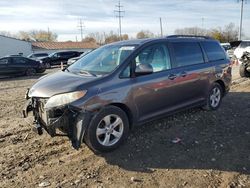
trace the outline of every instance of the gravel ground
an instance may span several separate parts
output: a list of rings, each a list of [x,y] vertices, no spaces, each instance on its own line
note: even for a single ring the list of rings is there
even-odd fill
[[[63,137],[50,138],[46,133],[40,136],[32,132],[30,127],[21,116],[21,110],[25,101],[24,96],[26,88],[30,87],[35,82],[39,76],[29,78],[25,77],[1,79],[0,83],[0,187],[119,187],[210,187],[232,188],[237,187],[250,187],[250,85],[250,79],[239,79],[237,67],[233,70],[234,76],[233,86],[229,94],[224,98],[220,109],[214,112],[208,112],[197,109],[190,110],[135,128],[131,133],[127,142],[121,147],[113,152],[100,155],[96,155],[83,144],[82,148],[78,151],[72,149],[67,138]],[[174,139],[178,143],[173,143]]]

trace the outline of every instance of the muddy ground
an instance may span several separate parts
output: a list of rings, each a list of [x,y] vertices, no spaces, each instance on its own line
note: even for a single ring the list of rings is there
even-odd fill
[[[0,86],[0,187],[37,187],[41,186],[56,187],[203,187],[250,187],[250,79],[240,79],[235,73],[232,90],[224,99],[220,109],[214,112],[208,112],[197,109],[192,109],[134,129],[126,143],[113,152],[100,155],[96,155],[84,145],[79,151],[73,150],[67,138],[62,137],[52,138],[46,134],[39,136],[31,131],[31,127],[27,124],[21,116],[21,110],[25,101],[24,96],[26,88],[30,87],[39,76],[30,78],[25,77],[1,79]],[[180,138],[181,142],[175,143],[171,142],[176,138]]]

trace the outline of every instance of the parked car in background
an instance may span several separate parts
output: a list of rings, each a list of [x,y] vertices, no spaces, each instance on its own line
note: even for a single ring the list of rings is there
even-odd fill
[[[72,58],[71,58],[67,61],[67,65],[71,65],[81,58],[83,57],[92,51],[94,50],[90,50],[86,52],[83,52],[80,56]]]
[[[233,52],[232,47],[230,43],[220,43],[221,45],[227,53],[230,58],[232,58],[233,54]]]
[[[0,58],[0,74],[1,76],[12,75],[21,75],[32,76],[37,73],[42,73],[46,70],[42,62],[37,61],[27,58],[20,56],[8,56]]]
[[[61,63],[66,64],[67,64],[68,59],[75,57],[77,57],[81,55],[81,52],[75,51],[63,51],[61,52],[55,52],[49,55],[48,57],[44,58],[41,59],[45,65],[47,69],[48,68],[49,68],[54,65],[60,65]]]
[[[226,51],[230,49],[231,49],[231,47],[230,43],[221,43],[221,45],[225,50]]]
[[[240,60],[243,55],[244,52],[250,52],[250,40],[243,40],[245,41],[241,41],[239,45],[234,51],[234,55],[236,56],[240,63],[242,62]]]
[[[230,89],[231,81],[231,70],[230,61],[224,50],[217,41],[207,37],[197,36],[180,36],[176,35],[165,38],[121,41],[103,46],[88,54],[64,70],[42,78],[31,87],[26,96],[28,100],[22,112],[26,118],[28,111],[33,111],[35,126],[40,135],[45,130],[52,136],[56,136],[59,130],[66,134],[72,142],[72,147],[78,149],[83,141],[94,151],[102,152],[114,150],[127,138],[130,130],[133,126],[142,124],[188,108],[197,107],[202,107],[207,110],[214,110],[218,109],[223,98]]]
[[[27,57],[31,59],[39,60],[43,58],[48,57],[49,54],[47,53],[33,53],[27,56]]]

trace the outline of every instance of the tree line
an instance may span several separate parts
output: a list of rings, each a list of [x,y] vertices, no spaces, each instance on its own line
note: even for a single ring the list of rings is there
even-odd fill
[[[238,29],[235,25],[234,23],[228,23],[230,24],[226,25],[222,28],[221,27],[209,29],[205,29],[197,27],[189,27],[175,30],[175,34],[182,35],[202,35],[211,37],[221,42],[229,42],[238,40]]]
[[[13,34],[7,31],[0,31],[0,35],[3,35],[9,37],[13,37],[21,40],[33,42],[44,42],[49,41],[54,42],[52,41],[57,41],[57,39],[58,35],[55,33],[50,31],[40,30],[33,30],[29,31],[20,31],[16,34]]]
[[[223,28],[219,27],[210,29],[205,29],[197,27],[191,27],[176,29],[174,33],[180,35],[200,35],[209,36],[220,41],[221,42],[228,42],[237,40],[238,36],[238,28],[233,23],[229,23],[229,24],[224,26]],[[22,40],[29,41],[45,42],[48,41],[52,42],[57,41],[57,39],[58,35],[55,33],[50,31],[38,30],[33,30],[31,31],[21,31],[14,35],[9,32],[4,31],[0,31],[0,35],[6,35],[4,36],[14,37]],[[96,43],[100,45],[102,45],[122,40],[134,39],[134,37],[129,37],[128,33],[121,36],[112,31],[111,31],[107,33],[105,32],[96,32],[87,34],[83,40],[85,42],[91,42]],[[135,38],[138,39],[149,38],[153,38],[160,37],[159,34],[155,34],[152,32],[148,30],[141,30],[136,34]]]

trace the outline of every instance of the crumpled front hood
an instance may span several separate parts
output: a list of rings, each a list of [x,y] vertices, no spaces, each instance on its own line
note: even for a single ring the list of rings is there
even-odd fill
[[[57,94],[70,92],[75,91],[76,91],[76,87],[77,88],[83,84],[87,83],[96,79],[96,77],[86,77],[78,75],[71,73],[61,71],[47,76],[42,77],[41,79],[32,86],[29,92],[29,97],[37,97],[48,98],[52,96]]]

